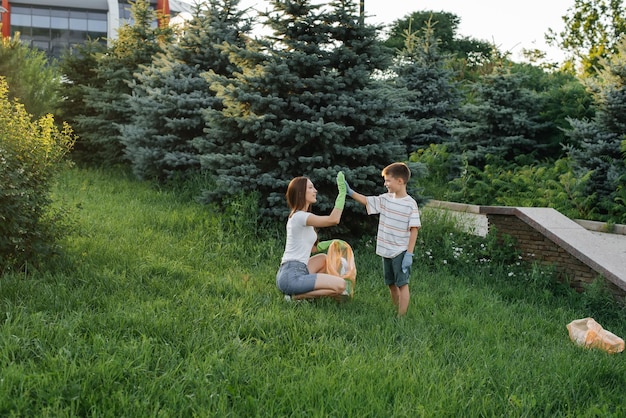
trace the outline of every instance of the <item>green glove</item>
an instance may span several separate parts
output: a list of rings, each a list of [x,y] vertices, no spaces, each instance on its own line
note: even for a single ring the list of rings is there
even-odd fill
[[[316,247],[318,251],[322,252],[327,251],[332,242],[337,241],[342,245],[346,244],[345,241],[337,239],[333,239],[333,240],[322,241],[318,243]]]
[[[338,209],[343,210],[345,204],[346,192],[346,183],[344,174],[341,170],[337,175],[337,184],[339,193],[336,199],[334,208]]]

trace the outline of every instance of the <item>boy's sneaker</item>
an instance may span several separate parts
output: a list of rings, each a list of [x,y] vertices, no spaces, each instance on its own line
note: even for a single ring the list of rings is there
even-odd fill
[[[284,296],[284,300],[287,302],[292,302],[293,300],[291,296],[292,295],[285,294]]]

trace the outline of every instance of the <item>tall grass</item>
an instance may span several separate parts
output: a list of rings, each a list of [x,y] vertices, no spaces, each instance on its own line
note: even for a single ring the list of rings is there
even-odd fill
[[[411,286],[412,300],[407,317],[396,318],[381,277],[381,262],[374,254],[371,236],[354,243],[358,270],[355,300],[339,305],[329,299],[306,303],[285,303],[275,286],[275,274],[283,248],[282,228],[255,230],[254,199],[243,197],[225,212],[199,205],[170,190],[160,190],[130,179],[124,173],[74,169],[62,178],[54,197],[75,208],[76,224],[63,253],[46,268],[27,275],[5,275],[0,281],[0,304],[3,314],[0,330],[0,415],[37,417],[90,416],[104,417],[323,416],[351,417],[484,416],[623,416],[626,412],[624,396],[626,369],[622,356],[582,349],[570,342],[565,325],[572,320],[589,315],[618,335],[626,335],[624,311],[608,301],[600,285],[588,295],[580,295],[555,282],[548,270],[520,265],[511,249],[499,247],[491,240],[459,234],[449,220],[425,211]]]

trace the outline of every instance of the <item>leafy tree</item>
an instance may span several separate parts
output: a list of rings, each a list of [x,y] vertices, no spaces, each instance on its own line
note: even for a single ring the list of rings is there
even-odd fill
[[[118,30],[118,36],[104,54],[98,54],[94,82],[84,85],[84,112],[76,117],[80,140],[86,142],[95,150],[94,155],[102,164],[109,165],[123,162],[123,146],[121,142],[121,127],[129,123],[132,114],[128,98],[132,91],[130,84],[133,79],[133,75],[142,65],[149,64],[155,54],[162,51],[163,47],[172,41],[173,31],[168,27],[154,27],[156,16],[148,0],[138,0],[131,3],[132,24],[125,24]]]
[[[377,28],[361,24],[353,0],[339,0],[331,2],[328,9],[313,6],[309,0],[272,0],[272,11],[262,14],[273,33],[244,49],[228,44],[224,49],[241,69],[231,77],[221,76],[213,72],[207,76],[218,96],[223,101],[224,109],[207,111],[208,126],[206,138],[196,143],[203,154],[201,160],[203,168],[216,176],[217,188],[205,191],[205,200],[216,200],[242,192],[259,192],[265,213],[276,216],[285,215],[284,194],[288,183],[294,176],[305,175],[312,179],[319,191],[316,209],[328,211],[336,195],[335,176],[338,170],[344,170],[353,187],[364,192],[380,191],[380,173],[382,168],[391,162],[408,158],[402,142],[410,130],[410,122],[401,114],[406,104],[400,89],[392,89],[385,82],[374,79],[373,75],[388,68],[390,56],[376,38]]]
[[[56,240],[63,235],[63,230],[58,222],[60,213],[51,211],[50,187],[55,175],[65,166],[64,157],[72,145],[73,140],[69,126],[65,125],[61,130],[57,129],[51,113],[33,121],[23,105],[16,100],[9,100],[8,86],[4,77],[0,77],[0,159],[0,273],[45,259],[54,252],[57,244]]]
[[[608,217],[609,220],[623,220],[626,209],[620,198],[622,183],[626,170],[626,166],[622,154],[622,144],[626,136],[626,37],[618,44],[618,53],[609,59],[602,61],[602,68],[595,78],[589,80],[589,85],[597,105],[596,117],[591,120],[569,120],[573,128],[566,133],[572,142],[580,145],[569,147],[570,156],[574,160],[576,171],[580,173],[592,172],[591,179],[587,190],[590,195],[595,195],[600,216]]]
[[[5,77],[9,87],[9,98],[18,98],[28,112],[36,118],[41,117],[48,113],[56,114],[61,100],[57,89],[60,82],[60,73],[55,61],[49,61],[44,52],[31,48],[20,41],[19,36],[11,37],[3,37],[0,41],[0,75]]]
[[[167,46],[164,53],[159,53],[151,65],[141,67],[141,73],[135,74],[137,80],[132,83],[133,93],[130,101],[133,116],[132,123],[123,128],[123,141],[127,158],[131,161],[134,173],[140,178],[165,180],[176,175],[187,175],[199,169],[199,157],[197,148],[193,146],[193,140],[203,137],[205,125],[203,113],[206,109],[222,110],[221,102],[209,88],[208,81],[200,75],[209,70],[229,78],[236,68],[218,46],[225,42],[238,47],[245,47],[246,33],[251,29],[251,22],[243,18],[243,12],[237,10],[238,0],[211,0],[206,5],[196,6],[192,20],[186,23],[177,41]]]
[[[453,124],[452,134],[458,138],[458,152],[462,152],[470,165],[482,168],[486,162],[486,156],[491,155],[497,157],[506,162],[512,162],[521,157],[530,160],[541,157],[546,147],[545,143],[538,142],[537,133],[546,126],[539,121],[541,106],[540,96],[535,92],[523,87],[525,76],[498,66],[492,75],[482,76],[482,81],[472,85],[472,99],[462,106],[460,122]]]
[[[405,33],[422,33],[427,30],[431,31],[434,38],[439,40],[439,48],[445,54],[452,54],[458,58],[466,58],[472,55],[480,55],[484,57],[489,57],[493,48],[491,44],[487,42],[470,38],[457,38],[457,31],[461,20],[457,15],[448,12],[422,11],[416,11],[392,23],[385,45],[398,51],[402,51],[405,46]]]
[[[542,160],[546,159],[554,160],[564,157],[566,152],[563,146],[569,144],[569,138],[565,136],[564,131],[570,128],[568,119],[582,119],[594,117],[595,111],[595,106],[591,95],[585,88],[584,84],[570,72],[562,71],[547,71],[538,66],[525,63],[510,63],[510,72],[523,75],[523,82],[522,87],[533,91],[540,95],[541,108],[538,119],[542,122],[542,128],[536,133],[536,142],[547,145],[538,156]]]
[[[432,36],[439,41],[438,47],[442,54],[452,56],[450,63],[455,72],[456,76],[460,79],[476,80],[480,74],[491,73],[492,63],[497,62],[500,55],[494,45],[488,42],[468,37],[457,37],[457,30],[460,23],[460,18],[452,13],[428,11],[417,11],[393,22],[388,37],[385,41],[385,45],[394,49],[399,53],[404,49],[405,33],[422,33],[427,29],[432,31]]]
[[[417,164],[424,168],[424,173],[419,179],[419,183],[423,190],[422,194],[428,195],[423,200],[432,198],[439,199],[447,199],[446,194],[450,186],[449,183],[461,177],[463,173],[460,169],[465,168],[464,161],[462,161],[462,156],[457,153],[452,153],[448,150],[448,146],[440,144],[431,144],[427,147],[421,148],[411,154],[409,162]]]
[[[568,14],[562,17],[564,24],[564,30],[558,33],[552,30],[547,31],[546,38],[549,44],[558,46],[570,55],[570,60],[582,63],[582,74],[587,75],[593,75],[601,66],[600,60],[617,52],[617,46],[621,38],[626,31],[626,10],[623,0],[574,0],[574,5],[568,9]]]

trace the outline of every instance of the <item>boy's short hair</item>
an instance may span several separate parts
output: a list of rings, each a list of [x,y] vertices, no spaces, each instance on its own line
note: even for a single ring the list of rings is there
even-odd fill
[[[408,166],[404,163],[397,162],[389,165],[382,170],[382,176],[388,175],[395,178],[402,179],[407,185],[411,176],[411,172]]]

